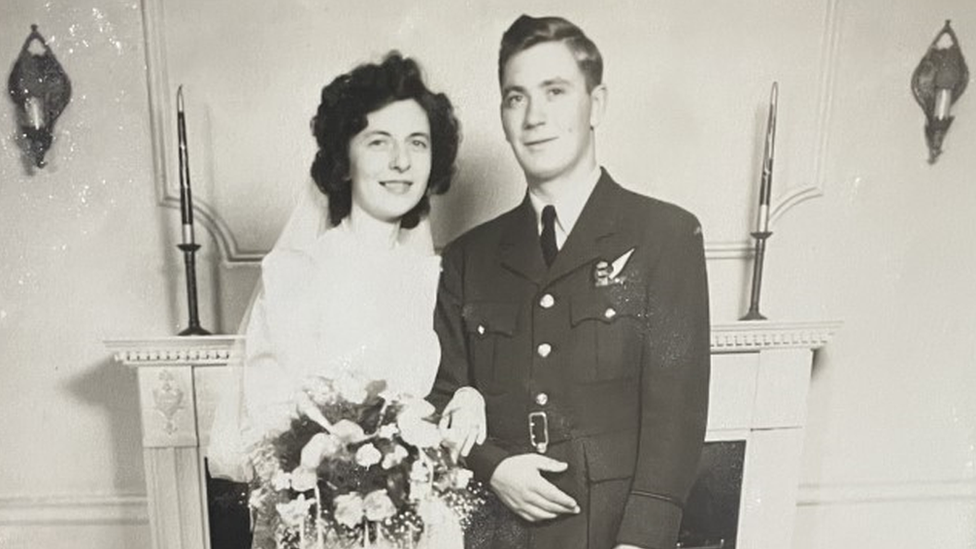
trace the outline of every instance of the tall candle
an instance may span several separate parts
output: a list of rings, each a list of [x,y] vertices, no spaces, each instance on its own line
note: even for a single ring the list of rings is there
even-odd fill
[[[948,118],[951,106],[952,90],[947,88],[938,88],[936,96],[934,112],[934,118],[937,120],[944,120]]]
[[[767,123],[761,179],[758,225],[758,232],[768,232],[769,225],[771,190],[775,141],[778,94],[778,82],[773,82],[771,91]]]
[[[44,125],[43,106],[43,99],[36,97],[28,97],[26,101],[26,109],[29,125],[35,130],[39,130]]]
[[[177,121],[180,191],[181,217],[184,244],[193,244],[195,241],[193,227],[193,219],[192,196],[190,185],[190,177],[187,144],[182,84],[178,89],[177,98]]]

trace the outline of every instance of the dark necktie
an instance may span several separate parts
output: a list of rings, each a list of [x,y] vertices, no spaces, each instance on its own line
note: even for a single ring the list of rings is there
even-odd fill
[[[543,208],[542,215],[542,230],[540,238],[543,255],[547,266],[551,266],[558,252],[555,236],[555,228],[554,224],[556,217],[556,212],[554,206],[548,205]]]

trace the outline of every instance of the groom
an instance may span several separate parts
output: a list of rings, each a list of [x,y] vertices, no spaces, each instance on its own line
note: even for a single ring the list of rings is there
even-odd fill
[[[520,206],[464,234],[445,248],[435,321],[443,353],[434,395],[450,396],[457,387],[472,385],[484,395],[489,439],[472,450],[466,463],[496,496],[471,533],[475,545],[497,548],[517,547],[609,549],[613,547],[674,548],[685,498],[693,482],[702,445],[707,413],[709,366],[709,325],[707,288],[701,229],[695,217],[678,207],[624,190],[596,160],[595,131],[603,118],[607,97],[599,51],[578,27],[562,18],[520,16],[503,35],[500,54],[501,117],[506,138],[525,174],[528,191]]]

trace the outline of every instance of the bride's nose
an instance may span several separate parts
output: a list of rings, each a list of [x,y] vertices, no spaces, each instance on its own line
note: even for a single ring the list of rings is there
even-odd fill
[[[402,172],[410,168],[411,164],[410,154],[407,146],[396,145],[391,149],[390,168]]]

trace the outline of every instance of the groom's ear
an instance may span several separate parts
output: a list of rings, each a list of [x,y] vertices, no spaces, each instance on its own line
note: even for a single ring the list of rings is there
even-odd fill
[[[601,83],[593,88],[590,92],[591,111],[590,114],[590,125],[591,129],[597,128],[602,121],[605,115],[608,99],[608,91],[606,85]]]

